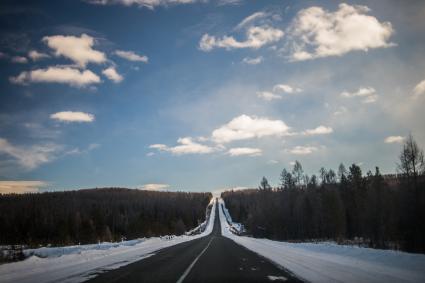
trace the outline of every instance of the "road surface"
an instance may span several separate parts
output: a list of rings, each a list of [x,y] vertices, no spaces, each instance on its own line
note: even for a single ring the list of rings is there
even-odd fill
[[[167,248],[161,250],[154,255],[139,261],[114,270],[103,273],[87,282],[121,282],[125,283],[140,282],[165,282],[183,283],[194,282],[230,282],[234,283],[241,282],[302,282],[281,268],[278,267],[266,259],[237,244],[233,241],[221,235],[219,211],[219,206],[217,203],[216,208],[216,215],[213,230],[211,234],[202,238],[183,243]]]

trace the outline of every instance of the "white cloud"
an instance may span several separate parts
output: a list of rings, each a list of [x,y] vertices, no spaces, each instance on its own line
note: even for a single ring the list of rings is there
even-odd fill
[[[11,61],[14,63],[24,64],[28,63],[28,59],[26,57],[20,56],[15,56],[11,58]]]
[[[419,97],[421,95],[425,94],[425,80],[422,80],[422,81],[418,83],[415,87],[413,91],[414,95],[414,97]]]
[[[0,138],[0,154],[5,154],[13,158],[20,165],[25,168],[30,170],[34,169],[40,165],[52,161],[55,157],[55,153],[61,148],[55,144],[35,145],[30,147],[26,147],[16,146],[9,143],[6,139]]]
[[[282,95],[276,94],[276,92],[281,93],[287,93],[289,94],[298,93],[302,91],[300,88],[293,87],[289,85],[283,84],[278,84],[273,87],[273,92],[265,91],[257,92],[257,96],[262,99],[268,101],[280,99],[282,99]]]
[[[401,143],[403,142],[405,138],[401,136],[387,136],[389,137],[385,138],[384,142],[387,143]]]
[[[268,101],[282,99],[282,97],[280,95],[265,91],[260,91],[262,92],[257,92],[257,96],[262,99]]]
[[[66,154],[63,155],[69,155],[86,154],[93,150],[94,150],[100,147],[102,145],[95,143],[91,143],[93,144],[89,144],[86,148],[81,149],[79,148],[75,148],[70,150],[64,153]]]
[[[251,156],[258,156],[262,155],[262,150],[258,148],[240,147],[236,148],[233,148],[229,149],[227,153],[231,156],[240,156],[244,155]]]
[[[142,56],[137,54],[132,51],[115,50],[115,54],[118,56],[125,59],[130,61],[141,62],[147,63],[148,61],[148,57],[144,55]]]
[[[318,148],[317,147],[309,146],[296,146],[288,151],[291,153],[297,155],[305,155],[312,154],[314,152],[318,150]]]
[[[377,101],[378,97],[377,93],[376,95],[376,90],[372,87],[360,87],[357,91],[353,92],[351,92],[345,91],[340,94],[343,97],[349,98],[356,97],[360,97],[364,98],[362,100],[363,103],[373,103]]]
[[[89,62],[96,63],[102,63],[106,61],[106,57],[104,53],[93,49],[95,42],[94,38],[83,33],[80,37],[74,36],[66,36],[62,35],[48,36],[44,37],[43,40],[51,49],[55,50],[55,56],[63,56],[73,61],[81,67],[85,67]]]
[[[180,144],[178,145],[173,147],[169,147],[163,144],[154,144],[149,146],[150,148],[155,149],[162,151],[170,152],[175,155],[192,154],[206,154],[214,152],[217,149],[212,147],[195,142],[190,137],[186,137],[184,138],[180,138],[176,141]]]
[[[96,83],[100,83],[100,78],[90,70],[81,71],[71,67],[67,67],[56,66],[52,67],[49,67],[45,69],[38,69],[30,71],[25,71],[21,73],[15,77],[10,77],[10,81],[16,84],[41,83],[62,83],[80,87],[85,86]]]
[[[208,138],[203,136],[200,136],[195,139],[200,142],[204,142],[208,141]]]
[[[270,160],[266,163],[271,164],[276,164],[280,162],[276,160],[271,159],[273,160]]]
[[[88,152],[89,151],[99,148],[101,145],[102,144],[95,143],[91,143],[87,148]]]
[[[122,81],[123,80],[123,76],[117,73],[116,69],[114,67],[110,67],[108,68],[103,70],[102,72],[107,78],[115,83],[118,83]]]
[[[333,12],[328,11],[320,7],[311,7],[300,11],[293,22],[290,29],[290,33],[294,40],[294,51],[291,58],[298,61],[330,56],[339,56],[354,50],[359,50],[366,51],[370,49],[388,47],[393,46],[393,43],[387,42],[394,31],[390,22],[381,22],[376,18],[367,13],[371,11],[367,6],[350,5],[342,3],[337,11]]]
[[[163,144],[153,144],[148,147],[150,148],[160,150],[166,150],[167,148],[167,146]]]
[[[267,118],[262,118],[254,116],[252,117],[246,115],[242,115],[233,119],[228,123],[213,131],[212,135],[212,139],[217,143],[226,143],[238,140],[242,140],[255,138],[259,138],[269,136],[282,136],[289,135],[289,128],[283,121],[279,120],[271,120]]]
[[[78,148],[74,148],[70,150],[69,149],[66,153],[65,151],[65,155],[76,155],[81,154],[84,152],[80,149]]]
[[[297,50],[299,51],[295,51],[292,55],[292,60],[295,61],[302,61],[312,59],[315,57],[313,55],[305,51],[303,51]]]
[[[346,107],[342,106],[338,108],[333,114],[333,115],[337,116],[342,115],[348,112],[348,109]]]
[[[39,52],[35,50],[31,50],[28,54],[28,57],[32,59],[34,61],[43,60],[41,59],[49,58],[50,56],[44,53]]]
[[[304,132],[305,135],[318,135],[329,134],[333,132],[333,129],[330,127],[328,127],[321,125],[313,129],[309,129]]]
[[[242,62],[246,64],[252,65],[256,65],[262,63],[263,61],[263,57],[261,56],[253,58],[247,57],[243,58]]]
[[[371,95],[362,100],[362,103],[367,103],[365,104],[372,103],[373,103],[377,101],[378,99],[378,95]]]
[[[268,14],[264,12],[255,12],[255,13],[243,19],[235,28],[236,30],[241,29],[252,23],[257,20],[268,16]]]
[[[219,6],[230,5],[238,5],[242,3],[244,1],[242,0],[219,0],[218,3]]]
[[[360,87],[358,91],[354,92],[349,92],[345,91],[341,93],[341,96],[346,97],[357,97],[355,96],[363,97],[372,95],[376,93],[376,91],[374,88],[370,87],[364,87],[366,88]]]
[[[39,189],[48,185],[49,184],[43,181],[0,181],[0,194],[8,194],[15,193],[13,194],[31,193],[35,193],[39,191]]]
[[[170,186],[168,184],[164,184],[150,183],[151,184],[146,184],[141,187],[142,190],[147,190],[160,191],[168,189]]]
[[[86,0],[86,2],[93,4],[101,5],[105,5],[120,4],[126,6],[130,6],[135,5],[141,7],[145,7],[151,9],[153,9],[158,6],[164,6],[180,4],[189,4],[199,2],[205,2],[202,0]]]
[[[258,49],[265,45],[279,41],[284,35],[283,31],[266,25],[264,26],[255,26],[249,27],[246,33],[246,37],[247,37],[245,41],[237,41],[234,37],[230,36],[224,36],[220,38],[206,34],[203,35],[199,43],[199,48],[203,51],[210,51],[215,48],[225,48],[226,50],[246,48]]]
[[[289,94],[298,93],[302,91],[302,89],[290,86],[291,85],[283,84],[278,84],[273,87],[273,91],[278,92],[288,93]]]
[[[65,111],[61,111],[63,112],[58,112],[50,115],[50,118],[56,120],[63,122],[93,122],[95,118],[96,117],[92,114],[81,112]]]

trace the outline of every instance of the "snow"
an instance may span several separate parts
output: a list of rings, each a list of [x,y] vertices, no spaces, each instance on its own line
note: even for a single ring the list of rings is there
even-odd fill
[[[203,237],[212,233],[214,223],[216,202],[213,202],[209,220],[204,231],[200,234],[188,236],[189,235],[158,237],[134,240],[117,243],[104,243],[89,245],[74,246],[54,248],[43,248],[25,251],[26,254],[35,254],[23,261],[0,265],[0,282],[4,283],[9,282],[20,282],[24,283],[36,282],[40,283],[47,282],[67,282],[71,283],[84,281],[102,272],[120,267],[153,255],[157,251],[164,248]]]
[[[277,281],[275,280],[280,281],[287,281],[287,278],[283,276],[274,276],[270,275],[266,277],[271,281]]]
[[[221,228],[223,236],[227,237],[239,244],[272,261],[291,272],[301,279],[312,282],[425,282],[425,254],[412,254],[403,252],[387,250],[382,250],[350,246],[338,245],[334,243],[323,242],[321,243],[293,243],[274,241],[266,239],[258,239],[244,236],[240,236],[233,234],[224,214],[221,205],[225,208],[224,201],[220,199],[219,215],[221,224]]]
[[[241,234],[245,232],[245,228],[244,228],[243,224],[235,222],[233,222],[233,221],[230,214],[228,210],[224,205],[222,208],[222,209],[225,217],[229,226],[229,228],[233,234],[241,235]]]
[[[34,255],[34,256],[43,258],[52,257],[57,257],[65,255],[74,254],[79,254],[85,251],[96,250],[107,250],[112,248],[116,248],[122,246],[133,246],[144,241],[146,239],[138,239],[134,240],[126,241],[116,243],[104,242],[97,244],[80,245],[60,247],[43,247],[36,249],[28,249],[24,250],[25,256],[30,256]]]
[[[185,232],[185,235],[189,236],[201,233],[205,230],[208,223],[210,223],[208,219],[205,219],[205,221],[201,223],[201,224],[194,228],[189,231]],[[215,198],[211,198],[209,205],[207,207],[214,205],[215,201]],[[214,210],[214,214],[215,216],[215,212]],[[215,209],[215,206],[214,207]]]

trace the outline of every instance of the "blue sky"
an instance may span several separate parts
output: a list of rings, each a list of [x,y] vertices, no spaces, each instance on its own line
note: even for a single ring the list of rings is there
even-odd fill
[[[425,92],[425,26],[423,1],[351,1],[338,3],[333,1],[161,0],[95,0],[91,1],[2,1],[0,11],[0,191],[28,191],[116,186],[137,188],[209,191],[226,188],[256,186],[262,176],[267,176],[273,185],[277,185],[280,171],[299,159],[307,174],[316,174],[321,166],[335,169],[340,162],[360,164],[364,172],[378,165],[384,173],[394,172],[403,138],[411,132],[422,148],[425,144],[424,115]]]

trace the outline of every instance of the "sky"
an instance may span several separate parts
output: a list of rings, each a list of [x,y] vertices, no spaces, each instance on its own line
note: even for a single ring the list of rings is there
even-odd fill
[[[30,192],[114,186],[158,190],[217,191],[226,188],[257,187],[262,176],[266,176],[272,185],[278,185],[280,171],[299,159],[307,175],[317,174],[320,167],[336,169],[341,162],[348,166],[355,163],[365,172],[379,166],[382,173],[395,173],[399,153],[406,136],[411,132],[421,148],[425,147],[425,17],[425,1],[377,1],[191,0],[72,0],[66,1],[1,1],[0,10],[0,192]]]

